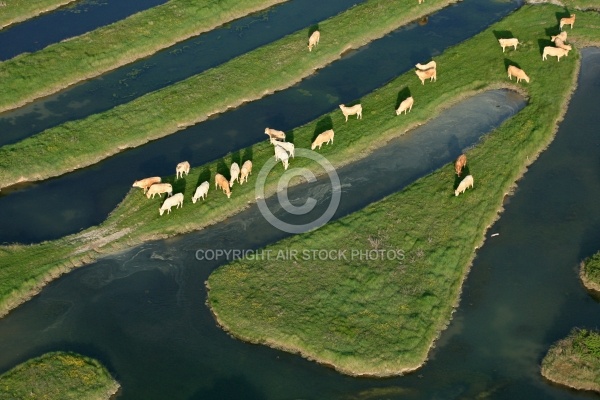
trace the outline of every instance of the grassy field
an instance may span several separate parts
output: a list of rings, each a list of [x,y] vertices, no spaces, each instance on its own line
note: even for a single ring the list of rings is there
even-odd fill
[[[599,252],[588,258],[581,263],[580,270],[580,277],[584,285],[589,289],[600,293],[600,252]]]
[[[506,64],[517,64],[531,76],[531,84],[522,84],[529,96],[529,105],[468,153],[470,173],[475,177],[475,188],[457,199],[452,193],[455,177],[451,164],[416,182],[407,189],[315,231],[284,240],[266,248],[276,254],[280,251],[323,249],[354,251],[385,250],[402,250],[403,259],[366,261],[358,259],[344,261],[311,259],[292,262],[242,260],[220,268],[208,278],[209,304],[220,324],[238,338],[295,352],[349,374],[387,376],[415,369],[425,361],[431,345],[448,322],[459,299],[462,284],[477,249],[482,245],[485,231],[497,217],[504,197],[529,164],[552,140],[571,94],[578,62],[577,51],[559,63],[555,60],[541,61],[541,49],[549,43],[549,35],[554,33],[562,8],[546,5],[524,7],[484,32],[438,57],[438,82],[424,87],[443,102],[454,94],[495,85],[505,80]],[[600,43],[600,14],[591,12],[578,16],[580,24],[569,37],[576,48],[578,38],[584,37],[586,43]],[[518,37],[523,44],[517,50],[502,54],[495,43],[497,34]],[[415,99],[414,113],[430,99],[420,101],[422,95],[413,81],[409,87]],[[401,77],[394,85],[401,92],[406,84]]]
[[[308,29],[299,31],[280,40],[245,54],[220,66],[102,113],[55,127],[18,143],[0,148],[0,188],[22,181],[40,180],[93,164],[126,148],[135,147],[206,119],[211,115],[292,85],[320,68],[337,59],[350,48],[357,48],[409,22],[443,7],[455,0],[431,0],[421,5],[412,0],[391,1],[387,0],[370,0],[318,24],[322,34],[319,46],[309,54],[307,47]],[[399,13],[399,3],[404,5]],[[27,80],[28,85],[36,85]]]
[[[581,329],[574,329],[566,338],[559,341],[552,346],[542,361],[541,368],[541,372],[543,376],[553,382],[576,389],[600,392],[600,333]]]
[[[207,0],[200,2],[193,0],[170,0],[165,4],[140,12],[120,21],[97,29],[80,36],[51,45],[37,52],[22,54],[10,60],[0,63],[0,78],[3,84],[3,89],[0,93],[0,111],[12,109],[38,98],[51,94],[83,80],[88,79],[155,53],[159,50],[253,12],[261,10],[286,0]]]
[[[0,376],[0,398],[15,400],[25,399],[40,400],[97,400],[110,399],[112,395],[116,393],[120,386],[111,376],[107,370],[96,360],[73,353],[56,352],[46,354],[28,361],[17,366]]]
[[[55,9],[73,2],[77,0],[3,0],[4,6],[0,7],[0,29],[12,24],[14,24],[29,19],[41,14]]]

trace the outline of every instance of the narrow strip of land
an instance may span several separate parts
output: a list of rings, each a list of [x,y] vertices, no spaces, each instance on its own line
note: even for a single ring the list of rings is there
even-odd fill
[[[348,49],[357,48],[419,17],[440,9],[455,0],[433,0],[421,5],[413,2],[399,13],[395,2],[370,0],[319,24],[321,32],[321,41],[317,48],[309,53],[307,49],[308,30],[302,30],[271,44],[262,47],[215,68],[100,114],[52,128],[13,145],[5,146],[0,149],[0,188],[20,182],[45,179],[93,164],[124,149],[138,146],[204,120],[209,116],[263,96],[268,93],[288,87],[322,67],[336,60]]]
[[[580,266],[580,277],[585,287],[590,290],[595,292],[600,293],[600,252],[597,253],[589,257],[582,262]]]
[[[5,0],[0,3],[5,4],[0,7],[0,29],[4,28],[8,26],[37,16],[43,13],[51,11],[68,4],[77,1],[75,0]]]
[[[41,97],[51,94],[83,80],[88,79],[155,53],[178,42],[207,31],[233,20],[282,2],[287,0],[213,0],[200,2],[193,0],[171,0],[165,4],[138,13],[118,22],[97,29],[80,36],[51,45],[35,53],[21,55],[0,64],[0,74],[3,89],[0,93],[0,112],[16,108]]]
[[[39,399],[90,400],[108,400],[119,390],[120,386],[112,377],[105,367],[96,360],[73,353],[59,352],[52,352],[29,360],[0,375],[0,399],[24,399],[28,398]]]
[[[419,180],[405,190],[318,230],[284,240],[265,249],[275,254],[320,249],[344,251],[349,255],[354,251],[382,250],[384,254],[401,249],[404,258],[377,257],[371,261],[359,258],[344,260],[311,258],[288,262],[273,260],[243,260],[220,268],[209,277],[209,304],[220,324],[233,335],[245,340],[295,352],[348,374],[382,376],[397,375],[417,368],[423,364],[434,341],[447,324],[458,301],[462,285],[477,248],[482,245],[485,231],[498,216],[504,198],[529,164],[551,141],[571,95],[578,64],[577,53],[558,63],[541,60],[540,47],[549,43],[548,33],[556,28],[556,17],[563,9],[547,5],[523,8],[489,29],[437,58],[438,82],[430,85],[428,89],[443,98],[456,91],[468,92],[472,81],[475,88],[497,84],[506,79],[505,67],[517,64],[532,78],[530,84],[521,84],[529,95],[530,104],[475,148],[467,152],[469,171],[475,178],[475,188],[457,198],[452,192],[455,176],[451,165]],[[590,42],[600,43],[599,14],[586,13],[577,33]],[[516,51],[501,53],[496,40],[496,32],[510,32],[522,43]],[[575,29],[570,37],[577,48]],[[415,92],[415,112],[420,96]]]

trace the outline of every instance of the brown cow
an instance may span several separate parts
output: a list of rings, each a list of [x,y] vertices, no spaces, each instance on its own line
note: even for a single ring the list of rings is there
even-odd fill
[[[146,194],[146,193],[150,186],[151,186],[155,183],[161,183],[161,177],[151,177],[140,180],[136,180],[133,184],[132,187],[138,187],[143,189],[143,193]]]
[[[467,163],[467,159],[465,154],[461,154],[457,159],[455,162],[455,169],[457,176],[459,176],[460,177],[462,170],[466,165]]]

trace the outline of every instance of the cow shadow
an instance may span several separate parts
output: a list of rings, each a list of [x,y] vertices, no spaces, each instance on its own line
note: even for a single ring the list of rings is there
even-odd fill
[[[494,30],[493,33],[497,40],[500,39],[507,39],[514,38],[514,36],[512,33],[512,31],[506,30]]]
[[[216,169],[216,173],[220,173],[222,175],[226,177],[229,177],[229,171],[230,171],[229,167],[225,161],[225,160],[222,156],[217,162]]]
[[[174,180],[173,184],[172,182],[173,194],[178,193],[185,193],[186,189],[187,177],[187,175],[182,176],[184,177],[178,179],[174,179]]]
[[[549,27],[544,29],[547,36],[549,37],[558,35],[561,32],[558,25],[556,26]]]
[[[294,131],[293,129],[287,132],[286,131],[286,136],[285,141],[287,142],[294,143],[295,135],[294,136]]]
[[[246,160],[253,160],[253,146],[250,146],[245,149],[244,150],[242,162],[241,166]]]
[[[196,188],[205,181],[208,181],[210,185],[211,177],[211,172],[209,167],[208,166],[204,166],[202,170],[200,172],[198,176],[196,184]]]
[[[545,39],[538,39],[538,43],[540,55],[543,55],[544,48],[548,46],[554,47],[554,43],[549,39],[547,39],[543,38]]]
[[[395,105],[394,111],[397,110],[400,105],[401,102],[407,99],[407,98],[411,96],[411,92],[409,88],[410,87],[406,87],[402,89],[398,92],[398,93]]]
[[[513,66],[518,67],[516,68],[522,69],[519,63],[518,63],[507,58],[504,58],[505,71],[509,69],[507,68],[512,65]]]
[[[333,121],[330,115],[325,117],[321,118],[317,123],[314,130],[312,139],[311,140],[311,144],[315,140],[318,135],[323,132],[330,129],[333,129]]]
[[[241,154],[239,150],[238,150],[231,153],[231,164],[235,163],[234,162],[241,166]]]
[[[310,38],[310,37],[314,32],[319,30],[319,26],[320,25],[316,24],[309,27],[308,32],[307,39]]]

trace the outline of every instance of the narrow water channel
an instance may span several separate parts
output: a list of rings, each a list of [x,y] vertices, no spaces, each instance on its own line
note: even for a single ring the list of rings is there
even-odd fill
[[[0,31],[0,61],[4,61],[14,57],[19,54],[29,52],[34,52],[53,44],[69,38],[81,35],[102,26],[108,25],[141,11],[166,3],[167,0],[81,0],[53,11],[8,27]]]
[[[262,217],[257,207],[253,206],[233,218],[202,231],[162,241],[148,243],[75,271],[53,282],[37,296],[0,320],[0,373],[24,360],[50,350],[72,350],[98,358],[109,367],[124,387],[119,399],[331,399],[344,398],[361,390],[379,386],[397,385],[401,380],[352,379],[296,356],[232,339],[217,327],[204,303],[206,298],[204,282],[221,261],[195,259],[198,249],[256,249],[288,235],[273,227]],[[524,106],[523,98],[511,91],[499,90],[477,95],[444,112],[430,123],[394,140],[365,159],[338,170],[342,188],[342,199],[335,218],[348,214],[403,187],[453,159],[462,151]],[[293,202],[303,203],[308,196],[318,200],[317,214],[328,206],[331,189],[326,178],[313,183],[294,187],[289,195]],[[271,209],[275,211],[275,197],[268,200]],[[312,213],[304,217],[312,220]]]
[[[518,7],[521,3],[473,0],[466,0],[430,16],[426,25],[411,24],[373,42],[335,62],[294,86],[220,115],[214,118],[138,148],[126,151],[93,166],[53,179],[28,185],[15,191],[3,190],[0,194],[0,243],[20,242],[30,243],[57,238],[102,222],[129,190],[133,181],[148,176],[165,176],[173,174],[174,166],[182,160],[187,160],[194,166],[223,157],[228,153],[251,145],[265,139],[264,128],[269,125],[286,131],[306,123],[329,111],[336,109],[338,104],[354,100],[372,91],[402,73],[414,68],[414,64],[441,53],[444,49],[472,36]]]

